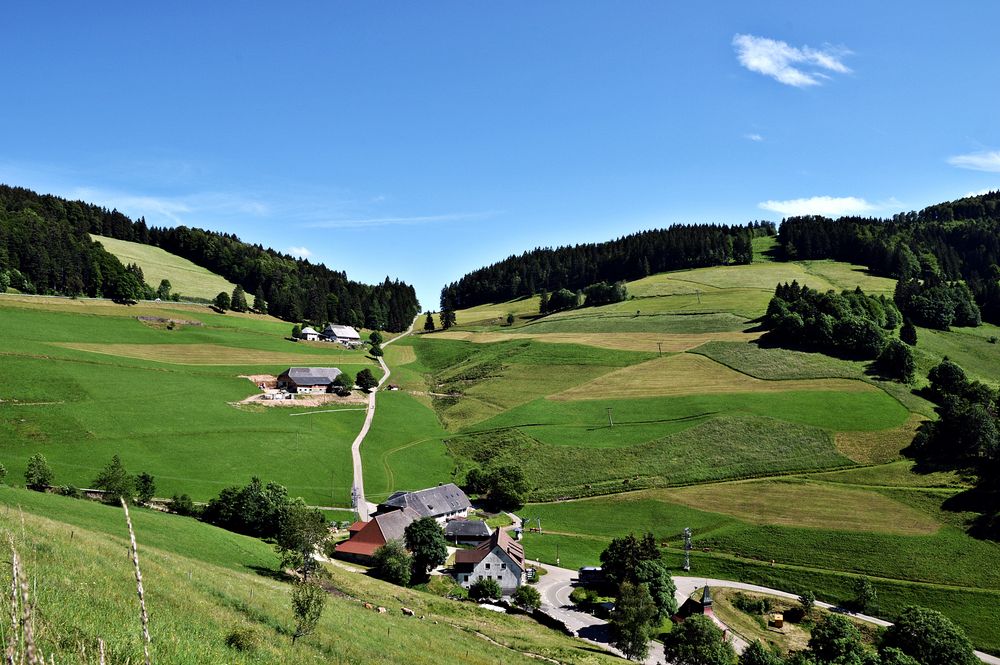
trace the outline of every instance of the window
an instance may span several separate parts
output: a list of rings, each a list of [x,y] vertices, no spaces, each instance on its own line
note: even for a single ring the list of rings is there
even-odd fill
[[[501,563],[501,570],[506,570],[506,565],[505,563]]]
[[[469,576],[470,575],[466,574],[464,576],[464,582],[468,582],[469,580]]]
[[[490,562],[485,564],[485,569],[489,570],[491,566]]]

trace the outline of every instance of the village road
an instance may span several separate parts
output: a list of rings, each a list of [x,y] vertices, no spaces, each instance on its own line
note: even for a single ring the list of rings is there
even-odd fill
[[[363,521],[369,521],[370,513],[376,509],[376,505],[367,501],[364,494],[363,470],[360,447],[369,431],[375,414],[376,404],[376,398],[378,391],[387,380],[391,373],[389,368],[382,357],[378,357],[378,361],[383,371],[383,375],[380,380],[377,387],[369,394],[365,420],[361,429],[351,446],[353,467],[353,494],[357,502],[358,520]],[[409,328],[401,334],[385,342],[382,347],[387,346],[397,340],[410,334],[413,330],[416,320],[415,318]]]
[[[569,597],[577,577],[577,571],[531,562],[544,568],[548,573],[540,578],[537,587],[541,594],[543,611],[564,622],[577,636],[615,651],[607,643],[607,631],[606,622],[591,615],[574,610]],[[718,579],[687,576],[672,576],[677,589],[676,597],[679,606],[698,589],[707,585],[711,588],[721,587],[761,593],[797,600],[799,595],[762,586]],[[833,611],[847,613],[860,620],[884,627],[892,626],[891,622],[867,615],[852,613],[830,604],[817,601],[816,606]],[[653,642],[647,663],[665,663],[661,644]],[[981,661],[990,665],[1000,665],[1000,658],[976,650],[976,655]],[[740,653],[748,644],[738,634],[732,634],[734,646]],[[654,645],[658,651],[653,651]]]

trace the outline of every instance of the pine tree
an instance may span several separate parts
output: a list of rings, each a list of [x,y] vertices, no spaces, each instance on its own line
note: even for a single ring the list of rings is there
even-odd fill
[[[902,341],[910,346],[916,346],[917,342],[917,332],[915,327],[910,320],[907,319],[900,330],[900,339]]]
[[[237,285],[234,289],[230,301],[230,310],[237,312],[245,312],[248,308],[245,292],[241,286]]]
[[[432,314],[429,310],[426,315],[426,319],[424,325],[424,332],[433,332],[435,329],[435,323]]]

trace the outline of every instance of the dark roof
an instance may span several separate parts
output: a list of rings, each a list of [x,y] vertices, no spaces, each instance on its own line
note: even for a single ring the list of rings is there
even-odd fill
[[[405,528],[421,516],[411,510],[405,509],[376,516],[373,519],[378,525],[384,537],[386,542],[403,539]]]
[[[523,570],[525,566],[523,546],[510,537],[508,533],[501,528],[497,528],[487,541],[482,543],[472,550],[457,550],[455,558],[455,564],[457,568],[464,568],[473,567],[484,559],[495,548],[499,548],[507,553],[514,562]]]
[[[465,493],[452,482],[435,487],[413,492],[397,492],[391,495],[382,505],[397,509],[408,507],[424,517],[435,517],[471,508],[471,503]]]
[[[711,606],[713,602],[712,597],[710,593],[709,587],[706,585],[703,592],[701,603],[703,607],[707,606]]]
[[[295,367],[291,367],[280,375],[282,377],[287,377],[289,381],[297,385],[330,385],[342,372],[337,368]]]
[[[445,533],[448,538],[466,538],[470,537],[487,538],[491,535],[489,528],[483,520],[474,520],[456,519],[448,522],[445,526]]]

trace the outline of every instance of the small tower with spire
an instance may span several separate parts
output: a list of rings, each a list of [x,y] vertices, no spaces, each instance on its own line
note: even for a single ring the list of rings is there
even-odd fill
[[[704,615],[712,616],[714,615],[713,606],[713,600],[707,583],[703,590],[701,601],[702,610]]]

